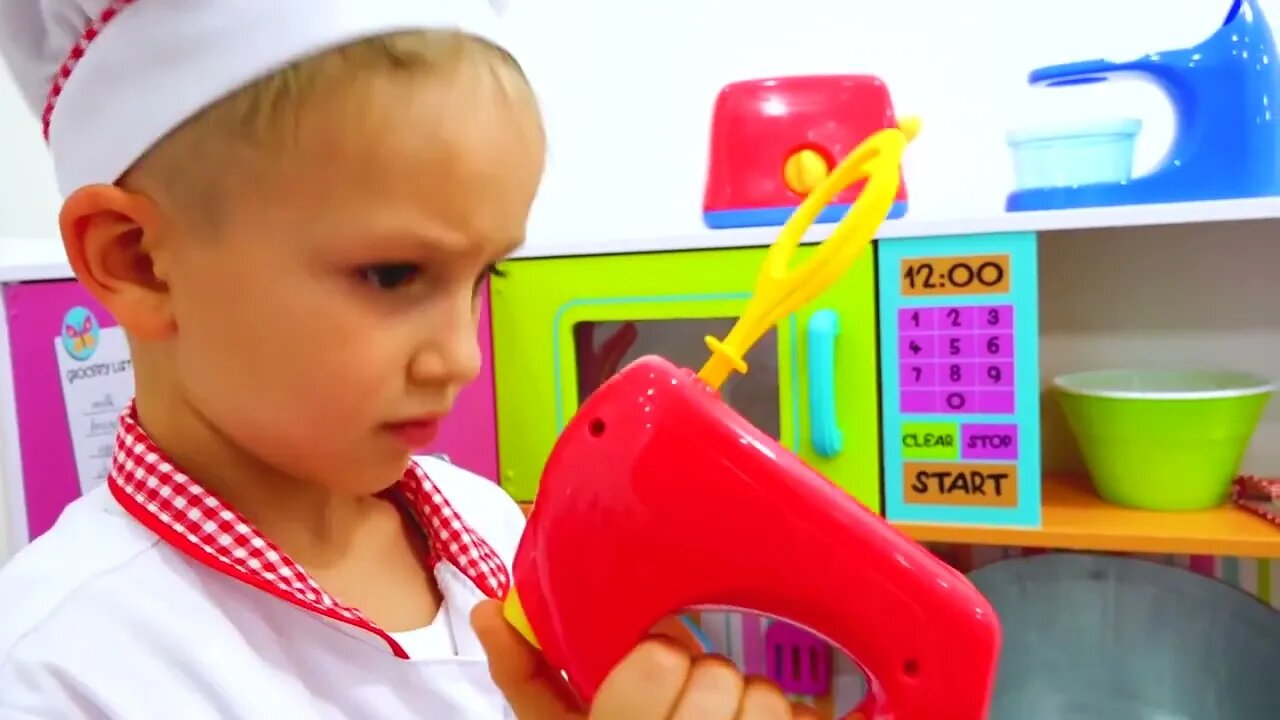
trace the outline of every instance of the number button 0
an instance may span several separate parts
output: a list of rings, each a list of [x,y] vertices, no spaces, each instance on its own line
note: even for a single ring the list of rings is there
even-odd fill
[[[942,394],[942,400],[945,412],[956,413],[962,413],[971,410],[972,401],[970,391],[958,390],[944,391]]]

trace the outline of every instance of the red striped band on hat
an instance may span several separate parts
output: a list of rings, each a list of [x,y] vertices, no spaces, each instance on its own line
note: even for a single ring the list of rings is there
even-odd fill
[[[52,116],[58,100],[67,81],[89,46],[100,34],[105,26],[118,16],[123,9],[133,4],[136,0],[111,0],[96,18],[91,18],[84,30],[51,80],[51,85],[41,119],[44,137],[48,142]]]

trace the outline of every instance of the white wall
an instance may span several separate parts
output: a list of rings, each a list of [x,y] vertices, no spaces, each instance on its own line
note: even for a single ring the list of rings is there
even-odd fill
[[[57,214],[59,199],[49,158],[40,133],[39,124],[29,112],[7,72],[0,71],[0,238],[54,238],[57,234]]]

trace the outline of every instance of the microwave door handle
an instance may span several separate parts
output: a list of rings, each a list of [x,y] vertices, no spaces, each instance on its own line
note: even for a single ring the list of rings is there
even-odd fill
[[[838,422],[836,403],[835,370],[836,343],[839,332],[839,317],[837,311],[830,309],[822,309],[813,313],[806,326],[808,391],[810,438],[816,453],[822,458],[830,458],[839,454],[843,446],[843,438]]]

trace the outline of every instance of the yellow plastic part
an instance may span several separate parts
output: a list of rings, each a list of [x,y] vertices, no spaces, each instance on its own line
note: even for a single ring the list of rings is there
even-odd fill
[[[899,188],[901,161],[906,145],[918,134],[920,123],[916,117],[899,120],[899,126],[878,131],[853,150],[804,200],[784,225],[777,239],[768,251],[757,280],[753,295],[744,312],[724,340],[708,336],[705,341],[712,354],[698,376],[717,391],[733,372],[746,373],[749,368],[744,358],[751,346],[776,323],[820,294],[846,271],[873,237],[890,212]],[[867,184],[829,237],[806,262],[792,270],[788,266],[803,237],[824,208],[845,188],[864,177]]]
[[[541,650],[540,644],[523,608],[516,589],[513,585],[507,594],[503,607],[503,614],[508,623],[514,628],[534,647]]]
[[[784,162],[783,173],[785,183],[790,190],[800,195],[807,195],[819,186],[828,176],[830,172],[830,167],[824,156],[812,149],[803,149],[794,153]]]

